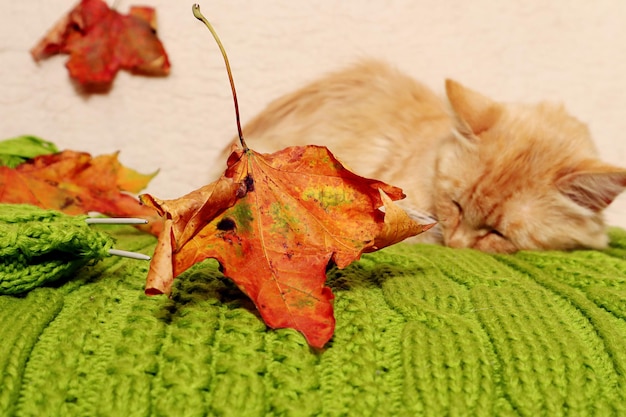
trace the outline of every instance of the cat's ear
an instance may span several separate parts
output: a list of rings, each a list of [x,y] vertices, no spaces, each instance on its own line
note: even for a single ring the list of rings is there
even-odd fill
[[[499,118],[502,111],[502,106],[485,96],[468,88],[453,80],[447,78],[446,83],[446,92],[449,102],[454,114],[455,124],[456,129],[461,136],[468,138],[474,138],[484,131],[490,128]]]
[[[597,162],[592,162],[590,165],[574,172],[565,174],[557,180],[556,185],[559,191],[581,206],[589,209],[595,212],[599,212],[608,206],[626,187],[626,170]]]

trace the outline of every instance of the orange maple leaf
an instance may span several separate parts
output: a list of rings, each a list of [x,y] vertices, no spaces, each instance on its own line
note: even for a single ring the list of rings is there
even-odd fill
[[[376,180],[364,178],[349,171],[323,146],[289,147],[273,154],[260,154],[250,150],[235,150],[229,158],[227,170],[219,180],[177,200],[162,201],[146,194],[139,197],[143,203],[156,209],[167,220],[151,264],[146,287],[146,294],[170,293],[173,279],[192,265],[207,258],[214,258],[221,264],[224,275],[230,278],[252,299],[267,325],[273,328],[294,328],[303,333],[311,346],[323,347],[332,336],[335,324],[331,302],[333,295],[325,283],[327,266],[331,260],[340,268],[346,267],[364,252],[378,249],[425,230],[428,226],[406,233],[403,228],[385,226],[385,213],[379,209],[383,204],[380,189],[389,201],[405,197],[400,189]]]
[[[83,0],[57,23],[31,51],[31,55],[37,61],[58,53],[65,53],[71,55],[66,65],[72,78],[86,86],[110,84],[120,68],[150,75],[165,75],[169,73],[170,65],[165,49],[156,35],[156,12],[151,7],[132,7],[127,15],[123,15],[112,9],[102,0]]]
[[[239,119],[236,91],[225,50],[216,32],[200,11],[199,5],[193,4],[192,13],[206,25],[220,48],[227,70],[232,90],[241,149],[235,149],[228,158],[226,171],[217,181],[178,199],[163,201],[146,194],[140,196],[140,200],[146,205],[154,208],[165,220],[150,266],[145,291],[147,295],[170,294],[174,278],[194,264],[208,258],[214,258],[221,264],[223,274],[230,278],[252,299],[266,324],[273,328],[292,328],[300,331],[312,347],[322,348],[333,335],[335,323],[332,306],[333,293],[325,285],[327,265],[332,261],[340,268],[346,267],[364,252],[377,250],[427,230],[433,225],[420,225],[392,203],[404,197],[402,190],[377,180],[364,178],[346,169],[327,148],[318,146],[293,147],[271,154],[261,154],[249,149],[245,143]]]
[[[93,159],[89,153],[70,151],[38,156],[14,168],[0,167],[0,203],[30,204],[49,209],[55,209],[71,215],[81,214],[96,211],[109,216],[124,217],[139,217],[154,220],[142,228],[156,235],[161,231],[162,223],[152,210],[141,205],[138,200],[127,193],[137,193],[146,187],[148,183],[156,174],[147,175],[141,174],[120,164],[116,154],[98,156]]]

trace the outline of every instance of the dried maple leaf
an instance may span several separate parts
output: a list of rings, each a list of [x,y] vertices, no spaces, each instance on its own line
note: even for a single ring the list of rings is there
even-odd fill
[[[417,224],[401,213],[392,201],[405,197],[400,189],[376,180],[364,178],[349,171],[325,147],[311,146],[288,148],[273,154],[259,154],[246,146],[240,125],[236,93],[225,50],[214,29],[200,12],[199,4],[192,7],[195,16],[207,26],[219,46],[226,65],[234,100],[238,132],[242,149],[235,149],[228,158],[226,172],[215,182],[176,200],[162,201],[144,193],[139,199],[146,205],[154,208],[165,220],[150,266],[146,286],[146,294],[170,294],[174,278],[194,264],[208,258],[214,258],[220,263],[224,275],[230,278],[252,299],[267,325],[273,328],[292,328],[300,331],[312,347],[323,347],[333,335],[335,323],[332,307],[333,293],[325,285],[327,265],[332,261],[341,269],[360,257],[363,252],[376,250],[428,229]],[[379,209],[384,205],[388,214]]]
[[[294,328],[303,333],[312,347],[322,347],[332,336],[335,324],[332,309],[332,292],[325,285],[327,264],[332,260],[340,268],[344,268],[368,250],[372,250],[377,238],[381,247],[422,231],[413,229],[407,234],[403,227],[385,226],[385,213],[379,209],[383,204],[379,190],[383,190],[389,202],[404,197],[400,189],[376,180],[361,177],[347,170],[324,146],[291,147],[269,155],[248,150],[236,150],[231,154],[225,174],[216,182],[177,200],[161,201],[147,194],[139,197],[143,203],[156,209],[166,220],[149,272],[146,289],[147,294],[170,293],[173,279],[192,265],[207,258],[217,259],[225,276],[230,278],[252,299],[267,325],[273,328]]]
[[[119,69],[124,69],[139,73],[154,75],[168,75],[170,64],[163,46],[156,35],[156,12],[151,7],[132,7],[128,15],[123,15],[112,9],[102,0],[83,0],[57,23],[35,47],[31,49],[31,54],[36,61],[58,53],[65,53],[71,55],[66,65],[72,78],[86,86],[108,85],[112,82]]]
[[[133,197],[125,192],[137,193],[144,188],[156,173],[149,175],[143,175],[120,164],[116,154],[93,157],[87,153],[68,151],[64,152],[38,156],[14,168],[0,167],[0,202],[30,204],[49,209],[55,209],[73,215],[96,211],[109,216],[140,217],[153,220],[143,228],[154,234],[160,234],[162,223],[153,211],[143,206]]]
[[[368,252],[376,251],[422,233],[434,227],[436,223],[422,224],[411,218],[404,210],[397,206],[389,196],[380,188],[381,199],[384,205],[385,211],[385,217],[383,227],[381,231],[374,241],[373,245],[364,251]]]

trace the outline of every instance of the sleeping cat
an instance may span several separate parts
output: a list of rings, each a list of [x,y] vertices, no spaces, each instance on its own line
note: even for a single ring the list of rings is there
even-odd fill
[[[438,221],[439,231],[424,233],[422,240],[458,247],[468,247],[490,252],[510,253],[521,250],[604,248],[608,241],[601,211],[626,187],[626,170],[600,162],[586,126],[566,112],[562,106],[548,103],[530,104],[505,104],[494,101],[451,80],[445,82],[448,106],[430,90],[397,70],[379,61],[364,61],[352,67],[326,76],[273,102],[243,128],[248,145],[258,152],[272,152],[289,146],[313,144],[326,146],[353,171],[363,176],[380,179],[402,188],[407,196],[402,204],[413,216],[426,220],[430,216]]]

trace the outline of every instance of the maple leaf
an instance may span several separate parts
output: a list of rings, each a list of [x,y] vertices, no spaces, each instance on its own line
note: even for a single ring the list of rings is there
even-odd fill
[[[140,201],[158,212],[165,220],[150,266],[145,291],[147,295],[170,294],[174,278],[196,263],[208,258],[215,258],[220,264],[224,275],[230,278],[252,299],[266,324],[273,328],[292,328],[300,331],[312,347],[322,348],[332,337],[335,324],[332,307],[333,294],[325,284],[325,271],[330,261],[343,269],[367,251],[374,251],[426,230],[433,225],[421,226],[411,219],[392,203],[404,197],[402,190],[377,180],[364,178],[346,169],[327,148],[318,146],[293,147],[271,154],[260,154],[248,148],[243,138],[234,83],[225,49],[213,27],[202,14],[198,3],[192,6],[193,15],[206,25],[217,43],[224,59],[232,91],[241,149],[235,149],[228,158],[226,171],[217,181],[178,199],[163,201],[148,194],[140,195]]]
[[[366,248],[365,252],[371,252],[376,251],[422,233],[434,227],[437,223],[422,224],[411,218],[404,210],[397,206],[389,196],[381,189],[379,189],[380,194],[385,210],[385,215],[383,227],[381,231],[370,248]]]
[[[72,78],[86,86],[108,85],[112,82],[119,69],[124,69],[139,73],[154,75],[168,75],[170,68],[169,59],[162,44],[156,36],[156,12],[151,7],[131,7],[128,15],[123,15],[112,9],[102,0],[83,0],[57,23],[36,46],[31,49],[31,54],[36,61],[58,53],[63,53],[71,55],[66,65]]]
[[[146,175],[141,174],[120,164],[117,158],[117,154],[103,155],[92,158],[90,154],[66,150],[62,152],[38,156],[13,168],[0,165],[0,203],[29,204],[48,209],[55,209],[71,215],[81,214],[96,211],[109,216],[124,217],[140,217],[154,220],[142,228],[158,236],[163,224],[153,211],[141,205],[138,200],[127,193],[139,193],[157,173]]]
[[[385,213],[379,209],[384,203],[388,210],[395,210],[390,201],[405,197],[400,189],[376,180],[364,178],[349,171],[324,146],[290,147],[273,154],[260,154],[248,149],[234,151],[229,158],[227,170],[219,180],[195,192],[176,200],[161,201],[147,194],[139,196],[143,203],[156,209],[166,220],[151,264],[146,286],[146,294],[170,293],[173,279],[192,265],[207,258],[214,258],[221,264],[223,274],[232,279],[253,301],[267,325],[273,328],[294,328],[303,333],[311,346],[322,348],[332,336],[335,323],[332,310],[332,291],[325,285],[327,264],[332,261],[340,268],[344,268],[366,251],[389,245],[429,228],[412,229],[407,233],[407,227],[385,224]]]

